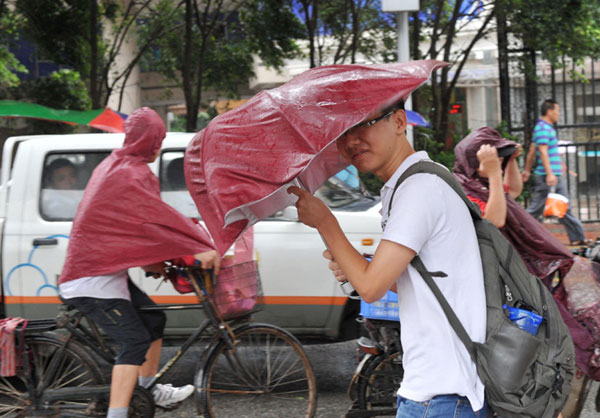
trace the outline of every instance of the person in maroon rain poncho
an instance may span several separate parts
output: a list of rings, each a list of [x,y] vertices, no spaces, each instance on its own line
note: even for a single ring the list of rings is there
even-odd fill
[[[489,220],[497,226],[521,256],[531,273],[541,279],[552,291],[564,321],[568,326],[576,348],[576,364],[583,372],[589,373],[588,363],[590,358],[589,347],[594,346],[592,337],[567,309],[567,297],[563,284],[553,285],[552,280],[557,274],[562,278],[568,273],[574,262],[574,255],[514,200],[522,191],[522,181],[516,159],[522,149],[518,144],[504,138],[494,129],[485,127],[473,132],[458,143],[454,151],[455,155],[454,172],[469,198],[480,206],[484,218]]]
[[[133,283],[128,275],[128,268],[142,266],[148,271],[156,272],[163,260],[194,254],[203,267],[219,269],[220,260],[206,231],[161,201],[158,180],[147,165],[157,158],[165,132],[164,124],[156,112],[148,108],[141,108],[132,113],[125,122],[125,140],[122,148],[115,150],[94,170],[74,219],[65,264],[59,280],[59,293],[64,302],[73,306],[97,322],[107,335],[121,344],[113,369],[108,417],[126,417],[130,400],[136,383],[147,386],[157,371],[166,317],[162,312],[136,312],[136,306],[155,304],[152,300]],[[158,406],[169,407],[193,393],[192,384],[178,389],[169,385],[155,384],[152,393]]]

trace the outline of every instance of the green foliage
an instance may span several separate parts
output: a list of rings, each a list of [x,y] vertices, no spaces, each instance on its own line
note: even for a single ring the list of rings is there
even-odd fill
[[[16,10],[27,19],[24,28],[24,36],[36,45],[38,57],[51,61],[62,66],[67,66],[77,71],[86,82],[95,108],[106,105],[109,97],[114,91],[120,89],[120,100],[128,80],[139,60],[141,53],[150,46],[139,39],[132,41],[132,33],[138,24],[154,14],[161,13],[157,6],[167,3],[174,3],[170,0],[145,1],[134,1],[104,0],[100,1],[78,0],[15,0]],[[150,41],[168,31],[172,32],[174,28],[155,26],[153,32],[149,32],[146,41]],[[129,48],[127,61],[116,62],[125,46]]]
[[[362,55],[361,60],[380,62],[391,62],[397,59],[395,15],[382,13],[380,2],[376,0],[288,0],[301,18],[306,38],[314,40],[307,45],[312,51],[313,61],[310,66],[319,66],[328,63],[340,64],[357,62],[358,54]]]
[[[81,79],[79,74],[75,71],[66,69],[59,70],[61,71],[54,72],[47,77],[38,79],[27,84],[27,96],[34,98],[35,103],[56,109],[75,110],[91,110],[91,102],[85,84]],[[47,134],[52,133],[61,134],[74,132],[74,127],[64,123],[44,121],[32,119],[27,121],[30,131],[36,134],[46,133]]]
[[[207,111],[199,112],[197,121],[196,130],[198,131],[204,129],[213,118],[217,116],[217,110],[213,107],[209,107]],[[174,120],[169,123],[169,132],[187,132],[186,127],[186,121],[185,116],[179,115],[175,115]]]
[[[380,191],[384,184],[384,182],[373,173],[359,173],[359,177],[361,181],[369,193],[376,196],[380,195]]]
[[[199,10],[210,10],[205,15],[193,17],[192,54],[189,70],[201,69],[203,76],[201,81],[204,89],[212,88],[223,89],[233,96],[241,83],[247,83],[248,77],[252,76],[253,53],[257,53],[267,66],[282,67],[284,59],[296,56],[300,52],[293,39],[301,34],[298,20],[280,0],[268,1],[254,0],[233,2],[240,6],[237,11],[210,9],[208,0],[198,0]],[[140,38],[146,38],[156,25],[180,27],[177,31],[172,31],[154,42],[154,48],[143,57],[146,68],[156,69],[172,81],[181,81],[181,73],[185,64],[184,59],[185,44],[182,39],[183,25],[185,18],[185,10],[181,7],[176,7],[169,1],[162,1],[160,5],[159,13],[139,27]],[[171,21],[163,22],[167,15]]]
[[[303,36],[301,25],[295,14],[291,13],[290,9],[286,8],[284,0],[273,0],[271,1],[249,1],[240,11],[240,18],[245,34],[245,42],[250,51],[256,52],[264,63],[269,67],[279,68],[283,66],[284,60],[296,57],[301,53],[295,41]]]
[[[541,53],[543,57],[557,65],[561,64],[561,57],[564,55],[578,61],[590,56],[596,57],[600,56],[600,8],[597,0],[567,0],[549,3],[544,0],[504,0],[507,20],[510,24],[509,30],[521,40],[524,47]],[[524,67],[525,72],[532,69]]]
[[[66,0],[62,1],[48,0],[16,0],[16,8],[26,19],[24,26],[25,34],[24,36],[37,46],[40,57],[54,62],[72,67],[82,74],[89,73],[90,56],[89,33],[89,0]]]
[[[184,90],[189,119],[195,118],[200,104],[203,90],[214,89],[232,98],[237,96],[240,86],[244,85],[253,74],[253,54],[258,54],[266,65],[278,68],[283,65],[283,60],[297,55],[299,51],[293,39],[301,34],[298,20],[283,0],[239,0],[226,3],[203,0],[188,0],[191,7],[191,16],[186,16],[186,9],[164,2],[160,2],[161,12],[150,18],[140,28],[140,38],[144,39],[156,25],[180,27],[153,41],[154,48],[144,56],[145,66],[163,74],[166,78],[181,84]],[[192,24],[190,29],[192,33],[189,42],[185,35],[185,25],[186,19]],[[188,120],[188,130],[196,125],[195,120]]]
[[[27,73],[27,70],[9,50],[10,42],[14,41],[18,34],[18,30],[21,20],[18,15],[14,13],[5,1],[0,1],[0,87],[4,88],[17,86],[19,82],[18,76],[14,73]]]
[[[37,91],[36,98],[36,103],[46,106],[59,109],[78,110],[87,110],[91,109],[91,105],[90,100],[87,94],[85,83],[82,81],[79,73],[73,70],[67,69],[63,69],[54,72],[47,77],[37,79],[34,84],[33,88]]]
[[[414,149],[417,151],[426,151],[431,159],[445,166],[452,171],[454,163],[454,152],[453,150],[455,145],[460,139],[457,137],[449,147],[447,145],[435,140],[434,130],[430,128],[419,127],[415,127],[413,136],[414,138]]]
[[[521,143],[521,140],[517,136],[513,134],[509,131],[507,122],[505,121],[501,121],[499,125],[495,128],[500,134],[503,137],[518,143]]]

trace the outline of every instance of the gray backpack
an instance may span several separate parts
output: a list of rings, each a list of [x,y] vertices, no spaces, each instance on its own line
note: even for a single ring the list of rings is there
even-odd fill
[[[499,230],[489,221],[482,219],[479,208],[469,200],[455,176],[439,164],[424,160],[412,165],[402,174],[397,183],[394,192],[406,178],[417,173],[430,173],[438,176],[451,186],[467,205],[472,216],[478,240],[483,268],[487,310],[486,342],[482,343],[473,342],[434,281],[432,277],[445,277],[444,272],[430,272],[417,255],[410,264],[417,269],[438,300],[450,324],[466,348],[477,367],[479,377],[485,386],[486,400],[493,411],[504,418],[554,418],[566,402],[574,372],[574,346],[568,329],[562,319],[551,294],[542,281],[530,274],[521,258]],[[504,303],[510,307],[525,306],[543,317],[536,336],[523,330],[509,319],[503,308]],[[393,193],[387,213],[391,210]]]

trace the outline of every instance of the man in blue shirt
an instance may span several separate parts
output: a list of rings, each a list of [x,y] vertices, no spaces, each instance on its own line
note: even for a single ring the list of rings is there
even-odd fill
[[[527,181],[530,176],[532,164],[535,156],[535,166],[534,170],[535,184],[532,200],[526,211],[538,219],[543,213],[548,193],[553,189],[557,193],[567,197],[569,196],[564,180],[561,176],[563,172],[563,164],[559,153],[557,133],[553,125],[559,120],[560,111],[558,103],[551,99],[543,101],[541,108],[541,116],[534,129],[532,143],[526,159],[522,180]],[[581,222],[568,209],[564,217],[558,219],[565,226],[571,245],[585,244],[585,235]]]

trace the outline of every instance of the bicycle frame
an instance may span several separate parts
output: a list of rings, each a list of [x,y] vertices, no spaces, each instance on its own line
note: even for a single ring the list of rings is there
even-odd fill
[[[372,378],[369,371],[371,363],[380,357],[386,359],[395,353],[401,351],[401,346],[399,336],[399,322],[393,321],[368,319],[364,317],[360,317],[356,320],[361,323],[363,329],[367,331],[369,338],[361,337],[357,342],[357,352],[365,354],[361,359],[350,382],[347,392],[352,404],[345,416],[347,418],[362,418],[380,416],[392,416],[396,414],[396,409],[392,408],[362,409],[358,400],[358,393],[360,390],[360,381]],[[392,373],[391,376],[396,374]]]
[[[154,311],[196,309],[203,309],[207,317],[200,325],[193,334],[189,336],[175,354],[156,374],[147,387],[149,391],[199,338],[211,326],[215,331],[212,335],[213,340],[224,340],[231,349],[235,347],[235,338],[231,326],[222,317],[210,296],[213,289],[214,277],[211,271],[207,271],[195,266],[187,266],[190,281],[198,298],[199,303],[191,305],[161,305],[141,307],[139,311]],[[73,338],[110,364],[114,364],[115,352],[106,343],[96,324],[79,311],[69,312],[73,309],[63,304],[61,313],[57,317],[54,328],[64,329],[69,332],[58,353],[62,354]],[[38,405],[64,399],[81,400],[88,399],[92,396],[107,395],[110,391],[110,385],[94,385],[78,388],[71,387],[65,388],[48,388],[61,362],[61,355],[53,357],[49,366],[49,372],[38,386],[45,389],[40,393],[30,393],[28,398]],[[88,327],[82,324],[83,318],[87,319]],[[239,317],[234,322],[242,322]],[[48,325],[52,326],[51,322],[45,321]]]

